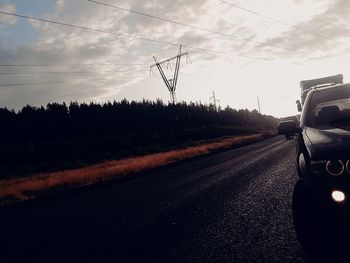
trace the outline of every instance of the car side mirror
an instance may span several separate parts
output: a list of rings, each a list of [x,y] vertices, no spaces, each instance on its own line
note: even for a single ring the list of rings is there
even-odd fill
[[[299,112],[303,111],[302,110],[302,106],[300,100],[298,100],[296,101],[298,113]]]
[[[283,121],[278,124],[278,133],[281,135],[285,135],[286,137],[286,139],[293,139],[295,135],[301,131],[300,127],[298,127],[296,122],[294,121],[288,120],[290,121]]]

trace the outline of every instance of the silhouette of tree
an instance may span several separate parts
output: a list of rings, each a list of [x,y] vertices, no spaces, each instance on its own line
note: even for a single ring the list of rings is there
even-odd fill
[[[70,102],[69,107],[64,103],[50,103],[45,107],[35,107],[27,105],[17,112],[4,108],[0,108],[0,119],[1,123],[0,136],[0,173],[10,167],[26,164],[34,169],[44,166],[59,167],[68,163],[85,162],[92,162],[108,158],[118,158],[148,153],[180,146],[200,140],[238,134],[274,132],[277,120],[273,117],[259,114],[256,110],[250,111],[246,109],[238,110],[227,107],[217,112],[213,106],[196,102],[171,104],[166,104],[160,99],[153,101],[145,100],[138,102],[125,100],[108,102],[102,104]]]

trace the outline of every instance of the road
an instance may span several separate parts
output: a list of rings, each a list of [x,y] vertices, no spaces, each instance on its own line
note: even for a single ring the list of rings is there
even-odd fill
[[[296,239],[292,223],[291,208],[291,195],[296,179],[293,142],[285,140],[281,137],[275,137],[251,145],[205,156],[153,171],[143,176],[124,182],[115,183],[87,191],[78,191],[75,195],[60,196],[49,201],[0,210],[0,262],[243,262],[305,262],[305,256]]]

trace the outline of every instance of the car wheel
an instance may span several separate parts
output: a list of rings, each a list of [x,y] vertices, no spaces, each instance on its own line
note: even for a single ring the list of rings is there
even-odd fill
[[[292,203],[293,217],[294,225],[296,234],[299,242],[306,252],[310,254],[313,254],[318,251],[319,252],[323,244],[324,237],[321,235],[323,227],[321,225],[319,220],[316,216],[312,209],[311,196],[307,186],[306,186],[305,182],[299,180],[294,187]]]
[[[299,242],[303,248],[314,262],[332,262],[336,261],[345,262],[350,262],[350,254],[348,248],[350,245],[349,237],[350,233],[350,229],[344,227],[344,223],[340,220],[331,220],[317,213],[316,212],[312,204],[312,195],[310,190],[306,183],[299,179],[294,188],[292,202],[293,218],[295,230]]]

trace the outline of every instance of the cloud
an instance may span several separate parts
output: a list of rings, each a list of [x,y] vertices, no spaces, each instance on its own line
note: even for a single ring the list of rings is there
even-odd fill
[[[149,65],[154,63],[153,56],[160,60],[176,55],[178,48],[177,44],[184,44],[183,52],[189,51],[194,66],[183,64],[180,71],[181,77],[179,99],[208,101],[207,88],[203,92],[199,86],[210,86],[209,90],[216,88],[222,97],[223,104],[244,105],[245,101],[235,94],[235,87],[247,85],[247,80],[258,79],[255,75],[267,75],[283,67],[270,64],[277,61],[283,66],[289,63],[300,63],[323,58],[330,58],[349,51],[347,45],[336,43],[348,41],[350,25],[346,16],[350,2],[343,0],[325,1],[314,0],[307,3],[296,0],[281,1],[267,8],[265,3],[248,0],[243,5],[264,14],[323,35],[327,35],[336,41],[325,40],[312,34],[307,33],[222,4],[218,1],[206,0],[149,0],[145,1],[133,0],[98,0],[106,3],[119,6],[225,34],[230,37],[130,13],[85,1],[56,0],[51,11],[37,15],[43,18],[91,28],[104,30],[171,43],[170,45],[126,37],[67,27],[35,21],[27,21],[35,33],[34,40],[24,45],[19,35],[7,37],[16,37],[17,45],[2,45],[6,40],[0,41],[0,59],[3,64],[26,64],[57,65],[53,67],[23,67],[1,68],[2,72],[14,73],[25,72],[38,74],[0,76],[1,84],[13,83],[60,82],[56,84],[9,87],[1,91],[0,104],[17,108],[28,103],[37,105],[46,103],[50,101],[95,100],[101,101],[126,98],[139,99],[143,97],[150,99],[160,98],[168,100],[168,94],[161,79],[148,77]],[[216,79],[217,83],[210,84],[200,77],[196,79],[185,73],[193,73]],[[5,27],[10,27],[10,20],[15,24],[15,18],[0,16],[0,22],[7,20]],[[190,47],[216,50],[223,53],[206,52],[199,51]],[[269,58],[272,62],[250,58],[245,57]],[[30,4],[23,4],[20,12],[27,15],[25,6]],[[246,89],[247,94],[260,92]],[[184,85],[188,82],[194,83],[198,86]],[[272,81],[265,78],[270,88]],[[70,73],[46,73],[50,71]],[[243,78],[241,72],[245,72],[247,77]],[[259,87],[258,83],[254,83],[253,87]],[[284,49],[300,50],[299,52]],[[281,72],[281,79],[285,78]]]
[[[47,99],[55,97],[68,100],[88,98],[92,99],[109,98],[119,93],[116,91],[142,80],[145,73],[148,73],[148,65],[153,63],[153,54],[160,58],[176,55],[178,47],[170,45],[157,44],[136,39],[65,27],[34,21],[28,21],[37,32],[37,38],[32,44],[9,49],[2,48],[0,52],[2,59],[2,63],[17,64],[62,65],[76,65],[72,67],[60,67],[12,68],[7,70],[7,73],[29,71],[29,73],[42,72],[42,74],[34,75],[16,75],[16,83],[27,83],[57,81],[64,81],[68,79],[85,80],[84,92],[81,85],[68,83],[43,85],[37,87],[25,86],[6,91],[8,95],[2,98],[3,105],[7,99],[9,104],[14,103],[15,107],[37,101],[43,102]],[[191,29],[120,11],[107,7],[89,3],[82,5],[69,1],[61,0],[56,2],[55,8],[52,12],[42,15],[43,18],[99,29],[107,30],[124,34],[139,36],[162,41],[178,43],[186,43],[187,45],[211,47],[213,40],[202,32],[191,33]],[[185,22],[191,23],[196,20],[195,11],[206,13],[205,1],[194,1],[184,7],[185,2],[167,1],[157,1],[144,3],[136,0],[131,2],[118,2],[118,5],[148,12],[162,16],[167,10],[171,10],[171,19],[184,16],[188,18]],[[82,71],[91,72],[90,76],[85,74],[47,74],[48,71]],[[6,84],[15,82],[10,74],[7,78],[2,77],[1,82]],[[91,78],[112,79],[109,81],[92,81]],[[132,64],[145,64],[144,66],[130,65],[114,65],[119,63]],[[19,90],[21,91],[22,96],[17,95]],[[37,96],[40,89],[42,96]],[[93,64],[88,66],[80,66],[78,65]],[[139,77],[135,79],[126,77]],[[66,86],[69,92],[65,91]],[[17,97],[17,101],[13,98]]]
[[[16,23],[18,18],[14,17],[3,15],[0,14],[0,23],[3,23],[12,25]],[[4,12],[15,13],[16,11],[16,6],[12,4],[4,4],[0,6],[0,10]]]
[[[64,7],[65,1],[63,0],[57,0],[56,3],[56,8],[58,9],[62,9]]]
[[[308,19],[297,23],[289,23],[293,26],[286,26],[284,31],[277,36],[265,39],[267,43],[272,45],[281,46],[300,51],[298,56],[300,60],[301,56],[304,61],[310,59],[334,58],[342,56],[350,51],[350,41],[349,43],[350,25],[348,22],[347,15],[350,9],[350,2],[345,0],[337,0],[335,1],[328,1],[325,9],[323,12],[316,14]],[[286,53],[282,57],[292,57],[296,54]]]

